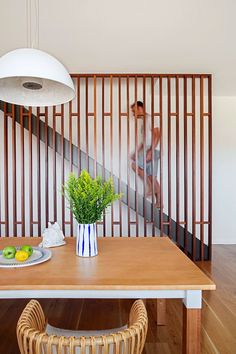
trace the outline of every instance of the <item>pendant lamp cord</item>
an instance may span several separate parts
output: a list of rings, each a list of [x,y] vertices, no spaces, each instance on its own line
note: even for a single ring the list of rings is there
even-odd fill
[[[35,41],[34,45],[36,48],[37,50],[39,47],[39,0],[34,0],[35,8],[35,17],[36,21],[35,22]]]
[[[26,13],[27,29],[27,47],[30,48],[31,44],[31,5],[30,0],[26,0]]]
[[[32,0],[26,0],[26,8],[27,28],[27,47],[30,48],[38,48],[39,46],[39,0]],[[34,23],[33,27],[32,18],[32,11],[34,14],[35,19]],[[33,1],[33,5],[34,7],[32,10],[32,1]]]

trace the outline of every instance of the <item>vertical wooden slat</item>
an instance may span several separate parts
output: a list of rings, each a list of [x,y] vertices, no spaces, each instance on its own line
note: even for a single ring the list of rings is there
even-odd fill
[[[73,169],[73,148],[72,150],[73,146],[72,137],[73,137],[72,126],[72,118],[73,120],[72,113],[72,101],[70,101],[69,104],[69,159],[70,173],[72,173]],[[73,215],[71,209],[70,211],[70,235],[72,238],[73,234]]]
[[[111,74],[110,79],[110,118],[110,164],[111,176],[113,176],[113,78]],[[111,222],[112,238],[114,235],[114,208],[112,203],[111,208]]]
[[[121,79],[119,76],[118,83],[118,111],[119,117],[118,128],[119,146],[119,193],[121,193],[121,177],[122,179],[121,172],[121,153],[122,155],[121,148],[121,118],[122,120],[121,113]],[[119,202],[119,214],[120,232],[120,238],[122,235],[122,201],[120,197]]]
[[[24,238],[25,234],[25,169],[24,146],[24,123],[23,110],[23,106],[20,106],[20,119],[21,133],[20,137],[21,143],[21,213],[22,231],[22,235]]]
[[[137,117],[137,113],[135,109],[135,158],[136,164],[135,179],[135,197],[136,215],[136,237],[138,237],[139,233],[139,224],[138,199],[138,163],[137,165],[138,157],[138,153],[137,149],[138,145],[138,130]],[[137,76],[135,76],[135,105],[137,102]]]
[[[163,90],[162,77],[159,77],[159,103],[160,123],[160,219],[161,223],[160,228],[161,232],[161,236],[163,236],[164,232],[163,227],[164,227],[163,222],[164,222],[163,217]]]
[[[208,167],[209,171],[208,176],[208,219],[209,223],[208,228],[208,242],[209,252],[208,256],[210,261],[212,258],[212,76],[210,75],[208,79],[208,114],[209,112],[208,121]]]
[[[187,137],[188,131],[187,118],[188,120],[187,113],[187,79],[185,76],[184,81],[184,220],[185,224],[184,231],[184,245],[185,253],[189,252],[188,251],[188,150]]]
[[[5,196],[4,194],[5,206],[5,236],[9,236],[9,203],[8,184],[8,122],[7,109],[7,105],[4,101],[4,188]]]
[[[167,120],[168,128],[168,174],[168,221],[169,223],[168,228],[168,232],[169,236],[171,234],[171,230],[172,204],[172,192],[171,183],[172,167],[171,160],[172,156],[171,151],[171,135],[172,137],[171,131],[172,127],[171,116],[171,84],[170,79],[168,76],[167,85],[167,102],[168,116]]]
[[[45,214],[46,226],[48,225],[49,215],[49,197],[48,178],[48,107],[45,107]]]
[[[37,187],[38,209],[38,236],[41,236],[41,231],[42,233],[41,226],[41,170],[40,147],[40,109],[38,106],[37,111]]]
[[[178,246],[180,241],[179,239],[180,229],[179,221],[180,223],[180,156],[179,145],[180,147],[179,134],[179,123],[180,119],[179,114],[179,79],[180,78],[176,77],[176,241]]]
[[[56,108],[57,107],[53,106],[53,196],[54,206],[53,204],[54,211],[54,215],[53,217],[55,223],[57,220],[57,190],[56,169]]]
[[[151,212],[152,214],[151,218],[152,224],[152,235],[154,238],[155,234],[155,224],[154,220],[155,212],[154,213],[155,207],[155,199],[154,184],[155,186],[154,180],[158,177],[154,175],[154,158],[152,158],[152,181],[153,179],[152,188],[152,208]],[[151,77],[151,130],[153,133],[154,129],[154,106],[154,79],[155,78]],[[153,139],[152,141],[152,146],[151,144],[152,152],[152,156],[154,156],[154,148]]]
[[[80,77],[78,77],[77,80],[77,114],[78,112],[77,119],[77,136],[78,154],[78,175],[80,175],[81,167],[81,154],[80,137],[80,123],[81,119],[80,117],[81,113],[80,108]]]
[[[104,118],[105,110],[105,80],[103,76],[102,81],[102,129],[101,133],[102,133],[101,139],[102,143],[102,177],[104,181],[105,179],[105,121],[104,123],[105,116]],[[103,237],[105,237],[106,233],[106,213],[104,210],[103,217]]]
[[[143,149],[144,169],[143,188],[144,195],[143,204],[144,225],[144,237],[148,236],[147,235],[147,226],[146,207],[146,185],[147,181],[146,168],[146,148],[147,150],[146,143],[146,128],[147,130],[146,123],[146,78],[144,77],[142,78],[143,84],[143,106],[144,116],[142,117],[143,121]]]
[[[94,77],[94,82],[93,80],[94,86],[94,119],[93,117],[94,123],[94,175],[96,178],[97,172],[97,87],[96,89],[97,83],[97,79],[95,74]]]
[[[93,78],[93,100],[94,104],[93,113],[93,138],[94,136],[93,147],[94,151],[93,152],[93,168],[94,178],[96,177],[97,173],[97,101],[97,90],[96,85],[97,87],[97,82],[96,75],[94,75]],[[98,225],[96,225],[96,230],[98,229]]]
[[[192,257],[195,262],[196,256],[196,113],[195,102],[196,104],[195,97],[195,77],[192,77],[192,235],[193,239],[192,246]]]
[[[29,131],[29,204],[30,222],[30,236],[33,236],[33,194],[33,187],[32,183],[33,179],[32,172],[32,107],[29,107],[28,121]]]
[[[17,223],[16,225],[17,219],[17,202],[16,183],[16,132],[15,113],[15,105],[12,105],[12,175],[13,191],[12,195],[13,199],[13,236],[17,236]]]
[[[203,222],[204,220],[204,113],[204,79],[201,75],[200,82],[200,221]],[[200,257],[202,261],[204,257],[204,226],[201,222],[200,227],[200,242],[201,240]]]
[[[128,213],[128,236],[129,238],[131,234],[130,219],[130,97],[129,93],[130,85],[129,77],[128,75],[126,84],[127,102],[127,184],[128,186],[127,191],[127,195]]]
[[[64,154],[64,105],[61,105],[61,184],[64,185],[65,179],[65,173]],[[65,198],[63,194],[61,195],[62,211],[62,226],[63,232],[65,235]]]
[[[73,137],[72,132],[72,101],[70,101],[69,104],[69,168],[71,173],[73,169],[72,162],[73,157],[72,156],[72,135]]]
[[[88,119],[89,119],[88,114],[88,79],[86,76],[86,100],[85,104],[86,112],[85,118],[86,120],[85,124],[86,130],[85,134],[86,138],[85,146],[86,160],[86,164],[88,172],[89,172],[89,156],[88,151],[89,135],[88,137],[89,131],[88,133],[89,128]]]

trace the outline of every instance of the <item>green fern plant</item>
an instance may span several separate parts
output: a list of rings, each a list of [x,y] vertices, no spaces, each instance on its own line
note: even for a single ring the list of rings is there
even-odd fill
[[[108,181],[103,181],[101,177],[99,176],[93,179],[86,170],[83,170],[78,178],[75,174],[71,173],[68,178],[66,182],[62,187],[62,192],[68,201],[69,202],[69,206],[74,216],[78,223],[83,224],[89,224],[94,223],[101,220],[104,210],[116,200],[118,200],[122,195],[114,193],[113,181],[111,177]]]

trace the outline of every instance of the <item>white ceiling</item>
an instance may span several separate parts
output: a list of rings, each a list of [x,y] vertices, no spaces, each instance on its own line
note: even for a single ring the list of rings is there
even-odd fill
[[[52,54],[62,61],[70,72],[143,72],[175,73],[179,72],[190,73],[213,73],[214,91],[216,95],[236,96],[236,45],[235,41],[236,27],[235,15],[236,11],[236,0],[230,0],[96,0],[39,0],[39,48]],[[0,30],[1,36],[0,55],[16,48],[27,46],[26,0],[0,0]]]

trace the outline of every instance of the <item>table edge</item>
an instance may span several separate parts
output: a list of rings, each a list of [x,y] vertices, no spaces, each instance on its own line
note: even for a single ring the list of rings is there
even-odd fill
[[[176,286],[170,285],[166,285],[136,286],[132,286],[124,285],[126,286],[116,285],[103,286],[95,285],[72,285],[74,286],[68,285],[34,285],[33,287],[29,285],[21,285],[17,286],[17,285],[9,287],[10,286],[0,286],[0,291],[11,290],[92,290],[90,291],[97,290],[136,290],[134,291],[143,290],[149,291],[156,290],[216,290],[216,286],[213,282],[212,284],[204,285],[201,286],[197,285],[180,285]]]

